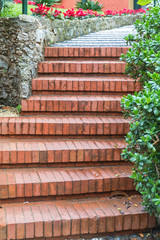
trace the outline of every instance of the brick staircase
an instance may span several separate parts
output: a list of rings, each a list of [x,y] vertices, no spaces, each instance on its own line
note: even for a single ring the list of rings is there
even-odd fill
[[[129,120],[123,119],[120,104],[121,97],[125,94],[140,90],[140,85],[124,75],[125,63],[117,61],[121,54],[127,51],[127,47],[107,48],[63,48],[47,47],[45,51],[45,61],[39,64],[38,71],[38,77],[32,80],[32,96],[26,100],[22,100],[22,116],[18,118],[0,118],[0,160],[1,164],[0,175],[0,240],[23,239],[51,240],[85,238],[115,234],[124,234],[130,232],[142,232],[156,226],[155,218],[145,213],[140,203],[142,199],[135,190],[132,179],[128,178],[131,173],[131,164],[121,159],[120,153],[125,147],[124,135],[129,131]],[[117,197],[118,191],[123,196]]]

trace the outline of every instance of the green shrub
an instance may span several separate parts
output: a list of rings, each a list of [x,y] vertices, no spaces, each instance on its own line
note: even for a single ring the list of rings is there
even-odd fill
[[[132,177],[135,181],[137,190],[142,194],[143,200],[143,204],[149,213],[154,214],[158,217],[160,214],[160,32],[159,34],[160,26],[160,7],[156,7],[148,11],[148,13],[142,19],[137,21],[135,25],[138,33],[135,37],[131,36],[127,38],[133,47],[127,54],[122,56],[122,60],[126,60],[127,64],[126,72],[133,77],[140,80],[143,84],[143,88],[140,92],[133,95],[128,95],[123,98],[121,103],[124,110],[124,115],[126,118],[131,117],[130,130],[126,137],[127,146],[122,155],[123,159],[130,160],[134,165]]]
[[[97,1],[91,0],[86,0],[88,1],[80,0],[82,1],[77,1],[77,2],[75,6],[75,7],[79,9],[88,10],[88,9],[90,10],[97,11],[101,11],[103,7],[103,4],[101,4]]]
[[[157,78],[157,83],[153,81],[152,83],[146,83],[144,89],[140,92],[133,95],[128,95],[122,99],[122,106],[125,110],[125,117],[132,117],[132,122],[130,125],[130,132],[127,134],[126,141],[128,145],[126,149],[124,150],[122,155],[124,159],[129,159],[134,165],[134,169],[132,177],[135,181],[136,185],[136,189],[142,194],[146,210],[150,213],[154,213],[158,216],[160,213],[160,74],[153,74],[153,78]]]
[[[129,35],[129,36],[125,38],[130,45],[132,45],[133,48],[130,49],[126,55],[122,55],[122,60],[126,61],[127,64],[126,69],[126,74],[130,75],[131,77],[135,79],[139,79],[139,81],[143,83],[150,80],[150,76],[147,74],[147,70],[148,71],[152,73],[155,72],[160,73],[160,7],[156,7],[150,10],[144,15],[143,15],[141,20],[137,20],[135,24],[138,33],[134,36],[135,35]]]
[[[35,0],[37,6],[37,4],[42,4],[47,6],[48,7],[52,6],[53,5],[61,2],[63,0]]]

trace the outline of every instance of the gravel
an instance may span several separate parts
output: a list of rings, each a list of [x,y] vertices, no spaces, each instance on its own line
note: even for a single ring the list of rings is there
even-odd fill
[[[109,236],[97,238],[87,239],[77,239],[80,240],[160,240],[160,230],[156,230],[158,231],[154,231],[153,233],[146,233],[134,234],[130,235],[118,236]],[[73,240],[72,238],[71,240]]]

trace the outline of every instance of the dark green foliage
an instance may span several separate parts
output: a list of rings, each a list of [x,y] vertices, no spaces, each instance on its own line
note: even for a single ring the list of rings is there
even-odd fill
[[[77,2],[75,6],[75,7],[79,9],[88,10],[88,9],[90,10],[97,11],[101,11],[103,7],[103,4],[101,4],[97,1],[91,0],[86,0],[88,1],[80,0],[82,1],[77,1]]]
[[[9,12],[13,7],[14,3],[10,1],[8,1],[0,0],[0,16],[2,16]]]
[[[147,12],[147,14],[142,16],[142,20],[137,20],[135,24],[135,26],[138,32],[136,36],[130,35],[129,36],[125,38],[128,42],[129,44],[133,46],[133,47],[126,55],[122,55],[122,59],[126,61],[127,65],[126,69],[126,73],[135,79],[139,79],[139,81],[143,83],[150,80],[150,76],[147,74],[147,70],[148,71],[152,73],[155,72],[160,73],[160,7],[156,7]]]
[[[42,4],[47,6],[48,7],[52,6],[53,5],[61,2],[63,0],[35,0],[37,6],[37,4]]]
[[[22,106],[20,105],[19,104],[16,108],[19,114],[21,112]]]
[[[4,4],[3,0],[0,0],[0,16],[3,8],[3,4]]]
[[[135,181],[137,190],[141,193],[144,201],[143,204],[149,213],[154,214],[158,217],[160,214],[160,32],[159,34],[160,26],[160,7],[156,7],[150,10],[142,19],[142,21],[137,21],[135,25],[138,32],[137,36],[134,38],[129,35],[128,40],[132,38],[132,42],[133,48],[126,55],[122,57],[128,64],[126,72],[136,79],[139,79],[144,85],[143,90],[133,95],[129,95],[123,98],[121,103],[124,110],[124,117],[131,117],[130,130],[126,138],[127,146],[122,155],[123,158],[131,161],[134,165],[132,177]]]

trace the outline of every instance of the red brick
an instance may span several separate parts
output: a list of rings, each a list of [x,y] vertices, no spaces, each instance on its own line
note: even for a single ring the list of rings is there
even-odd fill
[[[117,61],[116,66],[116,73],[122,73],[122,63],[120,62],[118,63]]]
[[[33,238],[35,237],[34,232],[34,221],[31,208],[30,206],[25,205],[22,207],[23,211],[25,220],[25,226],[26,236],[24,237],[29,238]]]
[[[77,168],[76,173],[77,175],[81,182],[82,181],[81,183],[80,192],[82,194],[88,193],[88,189],[89,185],[87,176],[84,174],[83,169],[82,170],[78,170]]]
[[[79,215],[81,219],[81,234],[88,234],[89,230],[89,219],[88,215],[87,215],[85,210],[81,204],[79,203],[73,202],[73,205]]]
[[[83,170],[83,172],[87,177],[89,181],[89,191],[88,189],[89,193],[91,193],[96,191],[96,179],[95,178],[89,169],[88,170],[87,168]]]
[[[80,188],[81,190],[81,185],[80,180],[77,174],[76,175],[76,171],[73,171],[69,169],[68,171],[67,171],[71,178],[73,182],[72,185],[73,183],[73,191],[72,189],[73,193],[74,194],[79,194],[81,192]]]
[[[69,236],[71,233],[71,220],[69,215],[66,209],[63,205],[64,204],[58,204],[56,205],[57,209],[62,217],[63,217],[62,224],[62,236]]]
[[[89,142],[85,142],[85,144],[82,140],[81,142],[82,146],[85,148],[84,157],[84,161],[88,161],[88,162],[92,160],[91,152],[91,148],[89,144],[87,143]]]
[[[49,211],[51,215],[53,222],[53,235],[54,237],[58,237],[62,235],[62,222],[61,217],[55,205],[51,204],[48,206],[49,210]]]
[[[20,171],[16,171],[14,172],[15,176],[16,186],[17,190],[16,188],[17,197],[24,197],[25,193],[24,182],[22,175],[22,173]]]
[[[6,217],[5,210],[4,209],[0,209],[0,214],[1,218],[0,216],[1,221],[0,228],[0,239],[4,240],[7,239],[7,226],[5,225],[7,225],[6,221]]]
[[[15,177],[13,172],[8,172],[6,173],[7,175],[8,192],[8,197],[11,198],[16,198],[16,190]]]
[[[61,174],[65,182],[64,188],[65,190],[65,194],[67,195],[71,195],[73,193],[72,189],[73,191],[72,180],[72,179],[67,171],[63,170],[61,170]]]
[[[115,232],[115,217],[113,211],[111,209],[111,203],[108,202],[110,201],[97,201],[97,203],[101,209],[103,209],[104,212],[106,216],[106,232]]]
[[[96,214],[98,219],[97,224],[98,222],[98,233],[102,233],[106,232],[106,217],[105,213],[101,210],[97,204],[98,203],[90,203],[90,205]]]
[[[112,57],[117,57],[117,47],[112,47],[111,51],[112,53]]]
[[[43,220],[42,215],[38,206],[34,205],[31,206],[31,207],[34,220],[35,224],[34,223],[35,229],[35,238],[42,237],[44,236],[44,231]]]
[[[57,182],[57,195],[63,195],[65,191],[64,186],[64,181],[62,175],[61,176],[60,172],[56,171],[52,171],[53,174]]]
[[[92,234],[96,234],[97,232],[97,215],[92,208],[89,203],[85,202],[83,203],[82,201],[82,205],[86,212],[89,217],[89,233]]]
[[[7,238],[10,239],[16,239],[16,226],[15,222],[16,222],[14,213],[14,209],[10,207],[11,208],[6,208],[6,214],[7,230]]]
[[[84,57],[85,55],[85,48],[80,47],[79,50],[79,55],[80,57]]]
[[[66,208],[71,218],[72,223],[71,224],[71,235],[79,235],[80,233],[80,217],[75,209],[72,204],[68,204],[67,203]]]
[[[109,73],[110,71],[110,63],[108,62],[109,63],[105,63],[104,66],[104,73]]]
[[[7,177],[6,173],[2,170],[0,172],[1,185],[0,186],[0,193],[1,199],[3,199],[8,198],[8,194],[7,183]]]
[[[44,237],[51,237],[53,236],[52,231],[53,231],[52,228],[52,219],[50,215],[49,211],[46,205],[42,204],[44,205],[41,204],[40,206],[40,210],[43,218],[44,224]]]
[[[33,192],[32,189],[32,180],[30,174],[26,172],[22,172],[23,180],[24,178],[25,190],[25,194],[24,192],[25,195],[24,196],[28,197],[32,197]]]
[[[58,57],[63,57],[64,55],[64,48],[59,48],[58,51]]]
[[[21,207],[14,207],[14,211],[16,223],[16,239],[24,239],[25,237],[25,226],[24,215]]]
[[[124,217],[123,214],[120,213],[120,210],[119,212],[117,208],[119,207],[112,207],[112,212],[116,215],[115,218],[115,231],[123,231],[123,221]],[[112,201],[112,204],[117,206],[119,205],[116,205],[114,201]]]
[[[64,57],[68,57],[69,55],[69,50],[66,46],[65,48],[63,48],[64,53]]]

